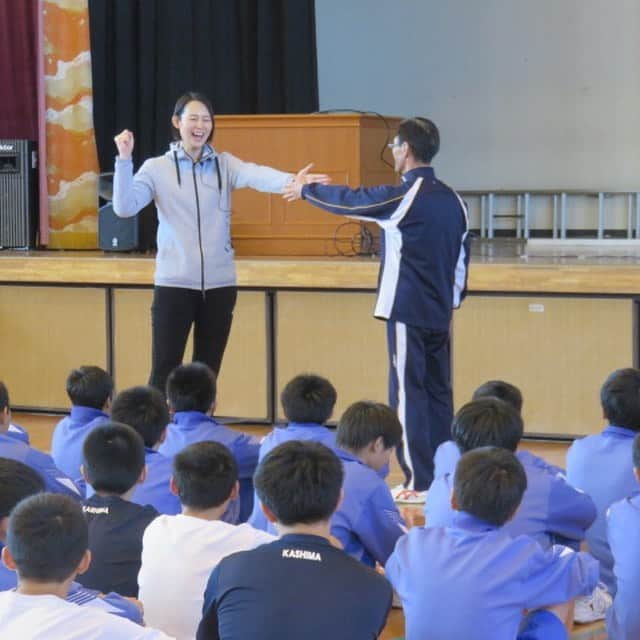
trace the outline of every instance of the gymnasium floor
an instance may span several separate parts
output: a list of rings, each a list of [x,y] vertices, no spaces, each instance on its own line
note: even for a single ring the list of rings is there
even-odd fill
[[[49,451],[52,429],[61,416],[45,414],[30,414],[14,413],[13,420],[29,431],[32,446],[45,451]],[[569,443],[565,442],[536,441],[523,442],[522,447],[556,465],[565,467],[565,456]],[[380,638],[382,640],[393,640],[403,637],[404,631],[404,621],[401,609],[393,609],[390,614],[386,628]],[[603,630],[601,623],[577,626],[571,636],[571,640],[606,640],[606,634]],[[422,508],[406,506],[401,508],[402,514],[409,526],[419,526],[425,523]],[[260,425],[232,425],[233,428],[260,436],[266,435],[271,427]],[[388,482],[391,487],[400,483],[403,478],[395,457],[393,457]]]

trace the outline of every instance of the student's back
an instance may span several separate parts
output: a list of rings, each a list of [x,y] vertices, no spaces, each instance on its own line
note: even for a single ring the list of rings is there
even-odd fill
[[[585,532],[597,516],[594,504],[588,495],[573,488],[554,466],[548,464],[541,458],[526,451],[517,451],[516,456],[523,466],[527,477],[527,487],[518,510],[514,517],[502,528],[512,536],[527,535],[533,538],[544,548],[548,548],[554,544],[565,544],[577,550],[581,540],[585,539]],[[435,479],[430,489],[425,509],[425,523],[427,527],[451,526],[455,513],[451,507],[450,498],[453,485],[453,474],[446,474]]]
[[[117,640],[169,640],[168,636],[159,631],[146,628],[93,607],[82,607],[53,595],[25,595],[10,591],[0,593],[0,637],[9,639],[32,640]]]
[[[82,496],[80,490],[75,482],[58,469],[50,456],[7,434],[0,433],[0,457],[12,459],[25,464],[39,473],[45,482],[46,490],[53,493],[59,493],[71,496],[79,500]]]
[[[610,640],[637,640],[640,636],[640,608],[638,604],[640,597],[640,520],[640,493],[612,504],[608,513],[607,522],[608,543],[614,560],[613,569],[617,590],[613,605],[607,610],[607,632]]]
[[[590,593],[598,581],[598,564],[591,556],[557,546],[546,552],[528,536],[511,537],[502,527],[516,510],[526,487],[526,476],[522,466],[511,452],[506,449],[487,447],[475,449],[463,455],[457,466],[452,500],[456,512],[451,527],[414,528],[399,541],[385,568],[387,576],[402,600],[405,615],[407,640],[438,638],[449,640],[513,640],[518,634],[525,611],[564,603],[581,594]],[[559,619],[554,621],[559,635],[532,635],[535,639],[567,638]]]
[[[369,640],[378,636],[384,626],[391,599],[391,588],[384,578],[332,546],[324,537],[293,534],[252,550],[235,554],[222,560],[211,576],[205,594],[204,612],[215,606],[216,615],[202,622],[196,637],[200,640],[219,637],[225,640],[281,640],[285,638],[303,638],[307,640],[326,640],[332,638],[347,638],[351,640]]]
[[[235,552],[248,549],[273,540],[273,536],[244,524],[237,526],[220,521],[230,504],[237,496],[237,466],[229,450],[219,443],[207,441],[191,445],[175,456],[172,489],[181,497],[182,513],[175,516],[160,516],[147,527],[143,539],[142,563],[138,579],[140,588],[139,597],[144,606],[146,620],[150,625],[161,629],[180,640],[193,639],[201,615],[204,591],[209,575],[222,558]],[[169,582],[172,589],[166,589]]]
[[[168,426],[166,438],[158,450],[162,454],[171,458],[189,445],[204,441],[214,441],[224,445],[231,451],[237,463],[240,482],[240,512],[239,521],[245,522],[251,513],[253,504],[253,487],[252,478],[258,462],[260,442],[258,438],[236,431],[218,423],[212,416],[215,406],[217,389],[215,374],[204,364],[196,362],[185,365],[181,365],[172,371],[167,382],[167,394],[169,405],[174,413],[173,422]]]
[[[105,410],[109,405],[114,383],[108,373],[96,366],[83,366],[71,371],[67,379],[66,388],[72,404],[70,415],[58,422],[54,429],[51,444],[51,455],[57,467],[75,481],[81,477],[80,467],[82,463],[82,449],[85,438],[92,430],[109,420]]]
[[[340,418],[336,435],[336,453],[343,466],[344,477],[343,486],[343,500],[333,515],[331,522],[331,532],[341,543],[348,554],[372,567],[377,563],[384,565],[398,538],[406,532],[405,524],[394,502],[390,491],[380,473],[388,465],[391,454],[402,438],[402,427],[395,412],[389,407],[380,403],[362,401],[351,404]]]
[[[260,443],[259,461],[263,460],[266,455],[278,445],[293,440],[318,442],[331,449],[335,448],[335,431],[323,426],[331,417],[337,397],[336,390],[326,378],[310,373],[304,373],[296,376],[286,384],[280,396],[282,406],[288,425],[274,428]],[[249,519],[250,525],[266,531],[270,530],[268,521],[263,513],[256,495],[254,494],[253,510]]]
[[[87,437],[83,447],[83,470],[86,481],[97,492],[83,503],[83,510],[88,524],[89,536],[89,548],[92,554],[92,563],[88,570],[76,579],[84,586],[104,592],[114,591],[124,596],[137,597],[138,591],[137,578],[141,563],[142,539],[145,529],[158,514],[152,506],[142,506],[128,501],[136,485],[144,480],[144,444],[139,434],[125,424],[110,422],[94,429]]]
[[[145,447],[146,478],[143,483],[137,485],[130,501],[140,505],[152,505],[159,513],[174,515],[180,512],[181,508],[179,498],[170,491],[170,480],[172,473],[172,459],[158,452],[158,448],[166,436],[167,426],[170,422],[169,413],[164,396],[155,388],[148,386],[136,386],[119,392],[113,403],[111,414],[113,420],[134,428],[143,439]],[[93,494],[89,486],[87,490],[87,497]]]
[[[574,441],[567,453],[567,477],[570,483],[590,495],[596,505],[597,518],[587,533],[586,540],[590,551],[600,562],[602,580],[611,594],[615,596],[616,588],[613,572],[613,562],[606,535],[606,512],[612,504],[636,492],[637,486],[633,473],[633,440],[640,428],[640,371],[633,369],[622,369],[614,372],[607,378],[601,390],[601,402],[605,416],[610,424],[599,434],[593,435]]]
[[[344,471],[343,500],[331,519],[331,533],[339,540],[347,554],[369,566],[374,567],[376,563],[385,564],[399,537],[406,532],[406,526],[394,502],[387,484],[376,471],[351,454],[341,449],[336,449],[336,454],[343,464]]]

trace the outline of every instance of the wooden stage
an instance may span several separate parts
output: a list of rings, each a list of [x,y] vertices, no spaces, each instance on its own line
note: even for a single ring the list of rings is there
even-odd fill
[[[596,246],[566,245],[549,247],[542,242],[475,241],[469,278],[469,297],[453,317],[452,354],[455,404],[459,406],[469,398],[474,388],[489,378],[504,378],[521,387],[525,400],[524,415],[528,433],[560,437],[596,432],[602,424],[597,392],[605,377],[615,368],[638,365],[636,296],[640,295],[640,250],[633,244],[606,243]],[[312,370],[331,378],[338,390],[337,416],[352,402],[363,397],[385,401],[387,365],[384,324],[372,318],[378,267],[377,258],[264,258],[237,258],[239,295],[231,338],[220,379],[219,414],[249,421],[270,423],[282,417],[277,399],[279,390],[296,372]],[[110,369],[119,388],[146,382],[150,359],[150,307],[154,264],[153,257],[92,252],[4,252],[0,254],[0,377],[8,384],[14,405],[31,410],[63,410],[68,406],[63,383],[71,367],[91,363]]]

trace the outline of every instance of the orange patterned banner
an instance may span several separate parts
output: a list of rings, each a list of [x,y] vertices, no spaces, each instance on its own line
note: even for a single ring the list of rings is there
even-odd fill
[[[44,83],[46,106],[46,141],[49,214],[49,248],[97,248],[98,164],[94,134],[88,0],[43,0],[45,74]]]

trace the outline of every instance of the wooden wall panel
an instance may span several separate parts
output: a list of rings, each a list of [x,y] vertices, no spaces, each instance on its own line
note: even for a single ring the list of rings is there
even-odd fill
[[[218,415],[244,417],[259,420],[267,418],[268,379],[267,372],[266,320],[265,297],[263,293],[241,291],[238,297],[231,334],[223,362],[218,388]],[[149,375],[151,359],[151,330],[150,309],[152,298],[152,290],[128,289],[116,289],[114,293],[115,339],[114,343],[115,375],[117,385],[120,389],[139,384],[146,384]],[[191,361],[192,341],[190,336],[185,352],[185,361]]]
[[[366,293],[279,292],[277,298],[277,322],[276,326],[277,356],[277,389],[279,393],[291,378],[302,372],[313,372],[327,377],[337,389],[338,396],[334,419],[338,419],[346,407],[357,400],[368,399],[387,402],[387,363],[385,323],[371,317],[376,295]],[[282,408],[278,406],[278,417],[283,420]]]
[[[104,289],[90,288],[1,286],[0,291],[0,378],[8,385],[12,405],[57,409],[68,409],[69,403],[65,388],[66,378],[71,369],[80,365],[107,366],[106,309]]]
[[[633,304],[631,300],[593,298],[470,296],[454,315],[453,357],[454,400],[456,409],[469,400],[475,387],[490,379],[503,379],[517,385],[523,393],[525,428],[528,432],[577,435],[598,432],[603,424],[599,400],[599,390],[607,375],[616,368],[634,366]]]

